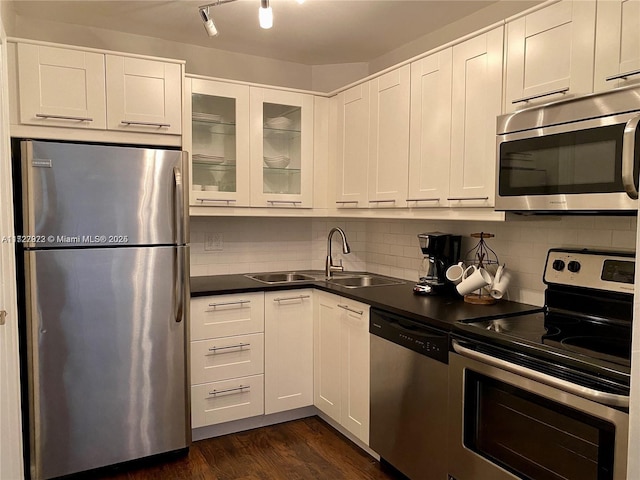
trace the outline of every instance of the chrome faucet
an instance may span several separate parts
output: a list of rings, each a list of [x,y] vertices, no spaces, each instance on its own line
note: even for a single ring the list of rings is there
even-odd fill
[[[339,233],[342,239],[342,250],[344,254],[350,254],[350,248],[347,242],[345,233],[342,229],[338,227],[333,227],[330,231],[328,235],[327,246],[327,255],[325,265],[325,275],[327,279],[331,278],[333,272],[340,271],[344,271],[344,268],[342,264],[342,260],[340,261],[340,265],[334,265],[333,262],[331,250],[331,245],[332,237],[335,232]]]

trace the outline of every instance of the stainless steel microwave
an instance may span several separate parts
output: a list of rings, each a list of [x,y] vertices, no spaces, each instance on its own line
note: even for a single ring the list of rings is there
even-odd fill
[[[497,132],[497,152],[496,210],[535,213],[585,213],[594,212],[637,213],[640,166],[640,85],[565,100],[523,110],[498,117]]]

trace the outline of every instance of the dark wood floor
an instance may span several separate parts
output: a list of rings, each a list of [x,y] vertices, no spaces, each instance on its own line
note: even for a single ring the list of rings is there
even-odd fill
[[[110,480],[191,479],[214,480],[330,480],[347,479],[370,480],[399,480],[401,476],[382,469],[380,464],[319,418],[313,417],[193,443],[188,454],[145,465],[130,465],[92,474],[92,479]]]

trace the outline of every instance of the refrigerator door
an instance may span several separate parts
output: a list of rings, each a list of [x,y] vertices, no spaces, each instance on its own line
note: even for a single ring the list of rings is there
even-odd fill
[[[30,251],[25,253],[27,281],[27,316],[29,363],[31,450],[32,479],[46,479],[187,447],[190,442],[190,422],[186,352],[189,287],[188,270],[188,247],[69,249]]]
[[[30,242],[25,245],[30,248],[53,247],[155,245],[180,245],[188,243],[188,204],[183,181],[188,178],[186,153],[178,151],[130,147],[64,143],[44,141],[22,141],[22,155],[23,214],[24,234]]]

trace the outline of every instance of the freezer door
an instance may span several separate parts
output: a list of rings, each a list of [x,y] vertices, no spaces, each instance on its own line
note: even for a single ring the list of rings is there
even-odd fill
[[[187,379],[186,345],[188,292],[188,271],[181,280],[175,280],[188,259],[188,247],[153,247],[143,248],[62,249],[26,252],[27,294],[27,323],[29,360],[31,452],[32,479],[46,479],[186,447],[190,442],[190,421]]]
[[[179,151],[129,147],[62,143],[43,141],[21,141],[24,233],[30,247],[123,246],[140,245],[180,245],[188,243],[188,205],[183,181],[188,178],[186,155]]]

